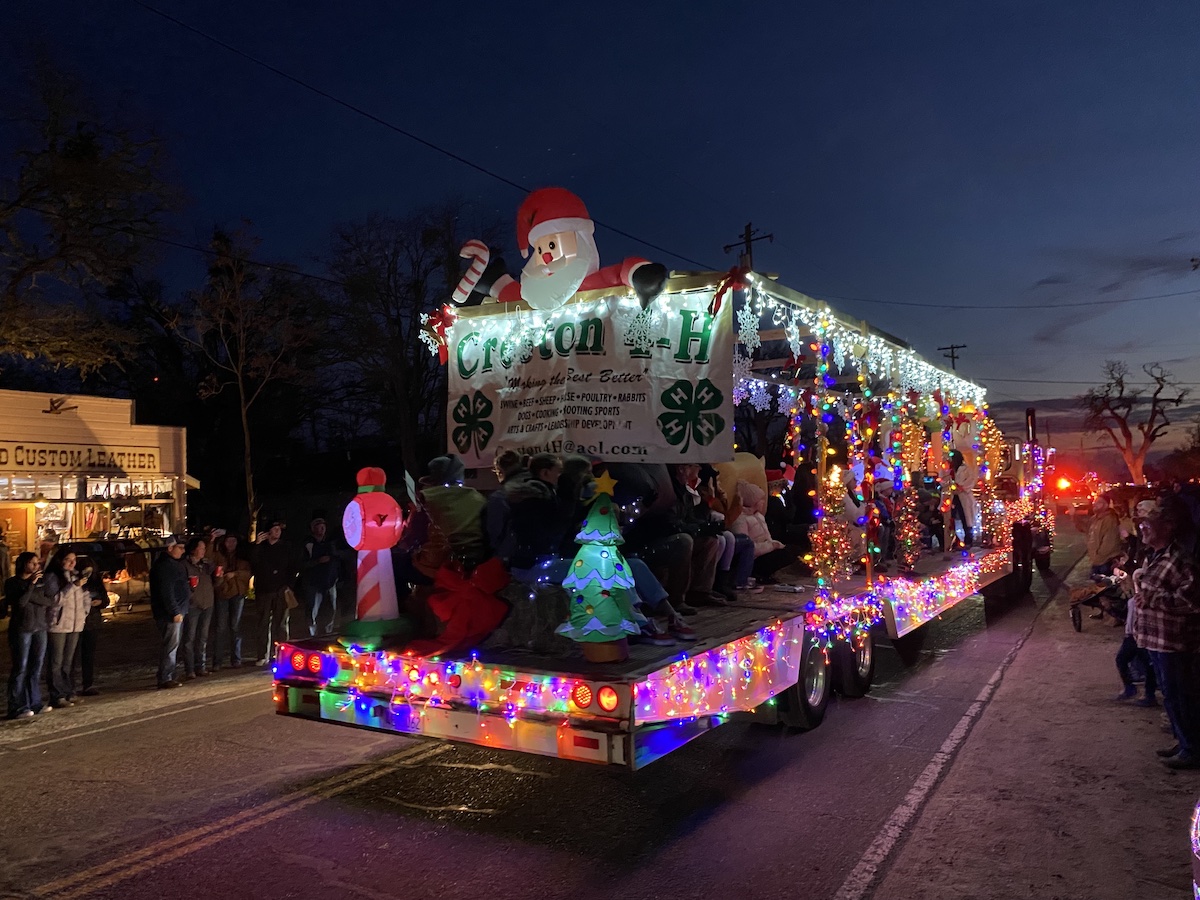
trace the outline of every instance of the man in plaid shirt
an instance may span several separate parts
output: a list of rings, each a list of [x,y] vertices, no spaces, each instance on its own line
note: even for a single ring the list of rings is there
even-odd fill
[[[1141,523],[1142,539],[1151,552],[1144,565],[1134,574],[1133,634],[1138,646],[1148,650],[1163,697],[1164,706],[1177,741],[1175,746],[1158,752],[1167,766],[1174,769],[1200,768],[1200,576],[1192,557],[1184,548],[1192,530],[1191,518],[1186,508],[1172,496],[1158,503]]]

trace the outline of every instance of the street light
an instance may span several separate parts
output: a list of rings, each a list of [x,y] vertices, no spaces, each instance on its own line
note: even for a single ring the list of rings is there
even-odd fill
[[[49,504],[43,493],[36,492],[33,499],[35,507],[40,510],[43,510],[47,508]]]

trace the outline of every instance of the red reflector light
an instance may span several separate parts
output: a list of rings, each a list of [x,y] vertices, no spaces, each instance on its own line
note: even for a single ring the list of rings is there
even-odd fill
[[[598,738],[593,738],[576,735],[573,738],[573,746],[596,750],[600,750],[600,742]]]
[[[449,685],[453,688],[459,688],[462,682],[461,676],[457,674],[453,674],[449,676],[448,681]]]
[[[323,663],[322,654],[314,654],[309,656],[307,664],[308,670],[314,674],[318,674],[322,671]]]
[[[571,699],[575,706],[580,709],[585,709],[591,705],[593,698],[593,694],[591,688],[586,684],[581,682],[574,687],[571,693]]]
[[[299,671],[303,671],[306,665],[306,655],[300,651],[296,651],[291,656],[291,665],[294,670]]]
[[[597,697],[598,703],[601,709],[606,712],[613,712],[617,707],[619,702],[619,698],[616,690],[610,686],[605,686],[600,688]]]

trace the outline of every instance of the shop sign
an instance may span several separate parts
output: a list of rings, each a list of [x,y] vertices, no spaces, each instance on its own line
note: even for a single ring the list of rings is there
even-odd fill
[[[579,453],[600,459],[636,462],[687,462],[728,460],[733,456],[732,349],[731,302],[723,303],[715,315],[709,309],[713,291],[661,295],[644,312],[630,296],[622,295],[570,304],[549,313],[530,311],[460,318],[448,333],[449,365],[448,439],[469,468],[488,465],[500,447],[521,452]]]
[[[161,454],[158,447],[134,446],[111,446],[91,444],[22,442],[0,441],[0,472],[121,475],[126,474],[159,472]]]

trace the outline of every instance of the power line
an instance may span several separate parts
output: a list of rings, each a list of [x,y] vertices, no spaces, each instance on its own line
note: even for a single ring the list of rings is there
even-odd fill
[[[97,223],[93,227],[97,227],[113,233],[161,244],[179,249],[197,252],[207,256],[215,255],[211,248],[194,245],[147,233],[132,234],[129,229]],[[230,259],[259,268],[317,281],[343,288],[346,282],[306,272],[289,266],[264,262],[236,255],[229,255]],[[15,207],[46,216],[54,216],[59,215],[55,211],[21,203],[13,203]]]
[[[859,297],[848,297],[831,294],[822,295],[831,299],[894,306],[939,309],[970,310],[1037,310],[1088,307],[1106,305],[1116,305],[1134,302],[1200,294],[1200,288],[1184,291],[1111,300],[1080,301],[1056,304],[1011,305],[997,304],[976,305],[927,303],[883,300]]]
[[[1076,385],[1099,386],[1099,381],[1078,381],[1034,379],[992,378],[980,376],[975,376],[979,381],[988,382],[1045,384],[1054,385]],[[1200,383],[1190,382],[1171,382],[1165,386],[1199,387]],[[1126,382],[1126,387],[1155,387],[1156,383],[1138,383]]]
[[[273,65],[190,24],[139,0],[132,0],[136,5],[220,47],[340,106],[472,169],[526,194],[531,193],[532,189],[501,174],[399,126],[364,108],[343,99],[317,86]],[[639,237],[599,219],[593,219],[594,223],[616,234],[705,270],[717,270],[714,266],[695,260]]]

